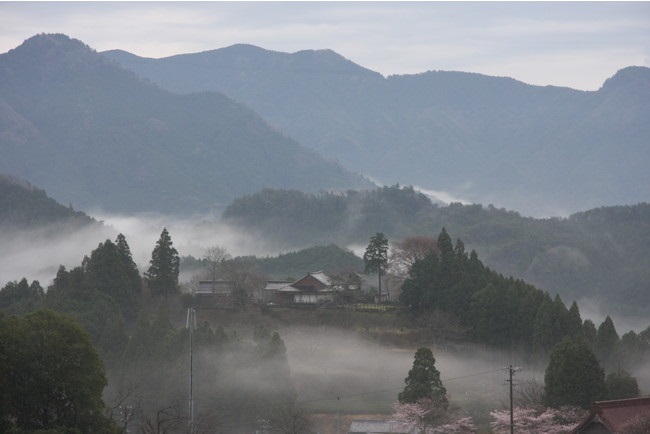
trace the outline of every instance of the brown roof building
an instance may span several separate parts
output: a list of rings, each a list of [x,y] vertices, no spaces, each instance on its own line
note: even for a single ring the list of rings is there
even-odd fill
[[[638,418],[646,418],[650,419],[650,397],[636,398],[594,402],[589,413],[586,417],[577,427],[572,430],[571,434],[603,434],[620,433],[622,429],[631,422]]]

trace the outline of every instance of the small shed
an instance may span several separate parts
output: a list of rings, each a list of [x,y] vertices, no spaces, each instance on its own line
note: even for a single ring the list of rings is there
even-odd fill
[[[571,431],[571,434],[608,434],[619,433],[623,427],[638,418],[646,418],[650,419],[650,397],[641,397],[626,399],[594,402],[589,413],[581,423]]]

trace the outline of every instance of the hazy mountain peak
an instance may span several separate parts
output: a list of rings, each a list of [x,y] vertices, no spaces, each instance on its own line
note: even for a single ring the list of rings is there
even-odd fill
[[[605,81],[602,87],[603,90],[612,90],[624,88],[629,88],[634,89],[636,93],[641,89],[650,90],[650,68],[641,66],[630,66],[620,70],[613,76]]]
[[[25,77],[41,83],[47,83],[70,78],[70,74],[78,74],[80,70],[95,70],[99,65],[109,63],[94,50],[79,40],[71,38],[63,34],[39,34],[24,41],[21,45],[5,54],[0,55],[0,74],[15,82],[24,81]]]
[[[48,34],[42,33],[29,38],[22,43],[22,44],[8,53],[19,53],[28,50],[33,53],[35,49],[42,52],[51,51],[67,51],[89,52],[93,51],[91,48],[79,40],[71,38],[64,34]]]

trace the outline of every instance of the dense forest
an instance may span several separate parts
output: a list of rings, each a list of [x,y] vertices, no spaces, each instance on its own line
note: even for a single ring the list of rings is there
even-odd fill
[[[515,212],[489,206],[454,204],[443,206],[432,203],[428,197],[412,188],[396,186],[361,192],[308,194],[296,191],[266,190],[234,200],[223,213],[223,221],[273,241],[283,250],[333,243],[343,246],[363,245],[375,231],[383,232],[393,242],[412,236],[435,236],[443,227],[463,240],[469,249],[474,249],[492,269],[523,279],[553,294],[558,293],[566,300],[588,298],[608,307],[608,312],[643,316],[648,303],[650,275],[644,259],[650,255],[650,205],[646,203],[629,206],[605,207],[575,214],[567,218],[538,219],[523,217]]]

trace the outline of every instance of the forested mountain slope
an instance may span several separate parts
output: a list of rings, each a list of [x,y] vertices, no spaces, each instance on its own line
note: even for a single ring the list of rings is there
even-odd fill
[[[418,185],[429,190],[442,191],[474,203],[490,203],[530,215],[563,215],[604,205],[632,204],[650,199],[650,172],[646,170],[650,163],[650,69],[643,67],[625,68],[606,81],[599,91],[587,92],[566,88],[531,86],[512,79],[463,72],[431,71],[420,74],[384,77],[353,63],[330,50],[306,50],[291,54],[275,52],[248,45],[235,45],[227,48],[160,59],[146,59],[118,50],[102,53],[126,67],[172,91],[184,93],[206,90],[219,91],[251,107],[273,125],[304,144],[356,171],[388,184],[398,183]]]
[[[317,191],[322,189],[357,188],[371,184],[270,128],[258,115],[221,94],[204,92],[180,97],[146,82],[97,53],[81,42],[62,35],[42,35],[29,38],[20,46],[0,56],[0,171],[18,176],[44,188],[59,201],[83,209],[97,207],[112,211],[154,211],[190,213],[217,209],[236,197],[269,186]]]
[[[16,229],[26,229],[59,223],[66,223],[77,227],[97,223],[94,219],[85,214],[64,206],[52,199],[42,190],[38,189],[26,182],[10,176],[0,174],[0,227]]]
[[[469,249],[475,249],[487,266],[507,276],[514,275],[552,294],[559,293],[564,300],[579,300],[584,296],[609,305],[607,312],[644,314],[650,306],[650,272],[647,267],[647,259],[650,255],[650,204],[643,203],[632,206],[606,207],[576,214],[568,218],[537,219],[521,217],[517,212],[478,205],[453,204],[449,206],[435,206],[426,196],[408,187],[395,186],[359,193],[310,195],[295,191],[266,190],[239,199],[230,204],[224,213],[223,220],[264,238],[272,240],[281,248],[285,249],[329,243],[345,246],[366,246],[370,237],[376,232],[383,232],[392,242],[416,235],[435,236],[444,226],[454,238],[461,238]]]

